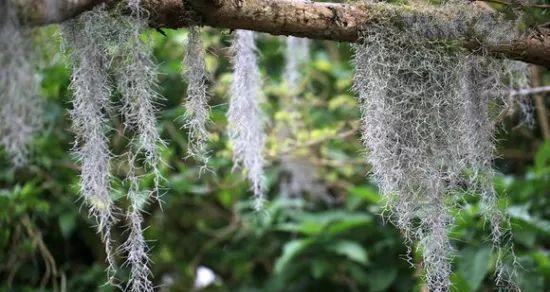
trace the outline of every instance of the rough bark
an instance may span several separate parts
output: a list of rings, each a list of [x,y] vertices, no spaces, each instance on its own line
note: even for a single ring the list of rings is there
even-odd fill
[[[191,21],[216,28],[245,29],[280,35],[285,35],[346,42],[354,42],[358,40],[358,34],[362,26],[379,22],[387,14],[374,4],[358,4],[328,3],[288,0],[142,0],[151,17],[151,26],[157,28],[177,28],[187,26]],[[510,42],[487,45],[478,41],[479,36],[464,34],[459,40],[463,46],[474,51],[484,47],[490,54],[540,65],[550,68],[550,32],[543,30]],[[28,23],[37,25],[58,22],[71,17],[97,4],[104,2],[115,3],[120,0],[16,0],[22,5],[22,18]],[[452,21],[454,16],[443,14],[439,17]],[[395,9],[412,10],[396,6]]]
[[[44,25],[61,22],[76,15],[92,8],[97,5],[108,1],[106,0],[0,0],[1,1],[12,1],[18,7],[20,19],[24,23],[35,25]]]

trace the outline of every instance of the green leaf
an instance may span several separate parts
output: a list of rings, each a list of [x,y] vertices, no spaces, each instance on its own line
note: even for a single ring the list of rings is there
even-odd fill
[[[333,235],[360,226],[368,224],[372,222],[372,217],[368,215],[359,213],[353,213],[338,211],[329,211],[321,213],[315,214],[308,213],[296,214],[292,217],[300,223],[286,223],[278,225],[278,230],[293,232],[298,232],[302,234],[310,236],[314,235],[325,234]]]
[[[389,287],[394,281],[397,276],[397,271],[395,268],[383,267],[377,267],[368,273],[368,285],[371,291],[375,292],[376,291],[386,291]]]
[[[300,253],[307,247],[311,244],[311,241],[306,239],[297,239],[288,242],[284,245],[282,255],[276,260],[274,269],[275,273],[280,273],[285,270],[287,266],[294,257]]]
[[[375,204],[379,203],[381,199],[380,195],[376,189],[374,187],[370,186],[359,186],[357,187],[351,188],[349,191],[351,196],[361,198],[361,199],[370,203],[375,203]]]
[[[217,198],[220,203],[225,207],[228,208],[232,205],[233,201],[233,196],[231,191],[223,189],[217,193]]]
[[[533,248],[536,241],[536,231],[535,231],[531,228],[521,228],[521,225],[520,228],[514,228],[517,230],[514,230],[513,234],[514,240],[515,240],[530,248]]]
[[[550,253],[546,251],[536,251],[531,253],[531,256],[541,271],[548,274],[550,273]]]
[[[457,267],[457,273],[468,285],[470,289],[474,291],[478,289],[488,270],[490,265],[489,260],[490,260],[491,250],[488,246],[483,246],[479,247],[473,247],[467,248],[461,251]]]
[[[512,206],[507,209],[507,212],[511,218],[522,221],[528,224],[532,227],[545,234],[548,235],[550,234],[550,221],[549,221],[532,216],[528,211],[528,208],[525,206]]]
[[[456,292],[468,292],[472,291],[467,281],[460,275],[454,272],[451,276],[451,281],[452,283],[451,287],[451,291]]]
[[[368,261],[368,257],[366,251],[362,246],[356,242],[347,240],[343,240],[337,242],[333,245],[328,248],[337,254],[345,256],[350,259],[361,264],[366,265]]]
[[[533,272],[535,267],[534,263],[531,259],[523,258],[519,259],[520,264],[525,270],[519,270],[518,279],[519,284],[522,291],[548,291],[544,288],[545,286],[545,277],[539,273]]]
[[[549,174],[550,172],[550,141],[546,141],[545,143],[541,145],[535,156],[534,160],[535,164],[535,171],[540,175],[545,174]]]
[[[58,221],[59,227],[64,238],[68,238],[74,230],[75,229],[76,221],[76,217],[74,213],[65,213],[60,216],[59,215]]]
[[[313,278],[316,279],[321,279],[327,272],[331,270],[331,265],[328,263],[324,261],[318,260],[312,260],[310,271]]]
[[[339,233],[361,226],[366,225],[372,222],[372,217],[368,215],[362,214],[353,214],[348,217],[341,220],[342,221],[335,222],[329,225],[326,232],[332,235]]]

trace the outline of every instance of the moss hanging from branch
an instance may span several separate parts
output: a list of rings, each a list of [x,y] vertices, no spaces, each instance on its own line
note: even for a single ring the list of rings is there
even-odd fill
[[[254,206],[257,211],[263,208],[265,186],[263,169],[264,165],[263,151],[265,142],[264,123],[265,118],[259,104],[259,100],[261,96],[261,83],[260,74],[255,53],[254,31],[235,30],[232,49],[234,53],[233,65],[234,69],[230,96],[229,109],[227,114],[229,135],[233,148],[233,156],[234,166],[243,168],[251,185],[254,196]]]
[[[132,0],[128,4],[133,12],[128,16],[117,16],[112,26],[116,29],[113,41],[116,49],[113,49],[114,67],[118,90],[122,95],[122,106],[119,110],[123,117],[126,130],[135,134],[131,141],[129,150],[132,161],[137,162],[137,156],[143,153],[145,166],[154,174],[154,182],[155,186],[152,194],[158,195],[158,188],[161,178],[159,167],[161,162],[159,150],[164,144],[157,129],[156,114],[159,97],[156,91],[157,85],[157,77],[156,66],[153,60],[150,45],[144,42],[140,37],[141,32],[147,27],[147,20],[144,13],[139,7],[139,1]]]
[[[309,40],[304,38],[299,38],[290,36],[286,38],[285,57],[285,65],[283,74],[283,78],[286,85],[290,88],[291,94],[296,95],[299,88],[301,84],[302,79],[301,75],[301,67],[308,61],[309,57]]]
[[[126,286],[126,290],[137,292],[143,291],[148,292],[154,291],[154,287],[151,280],[152,274],[150,269],[149,248],[143,234],[143,217],[141,213],[145,207],[150,196],[148,192],[140,189],[138,177],[134,173],[128,172],[127,179],[130,185],[127,195],[131,203],[126,215],[129,233],[128,237],[122,247],[126,254],[126,263],[130,268],[130,277]],[[130,157],[129,164],[136,164]],[[132,167],[129,171],[135,171]]]
[[[106,114],[110,107],[111,88],[107,72],[109,67],[108,46],[107,42],[110,32],[109,15],[104,6],[100,6],[95,9],[63,24],[62,29],[64,45],[69,51],[72,64],[72,74],[70,86],[74,94],[73,105],[70,115],[73,123],[72,127],[76,137],[74,148],[74,154],[81,165],[80,186],[80,193],[88,207],[91,217],[95,219],[98,232],[102,236],[107,256],[108,267],[107,272],[110,282],[114,284],[116,269],[116,265],[111,236],[111,228],[116,222],[115,214],[116,208],[110,194],[110,166],[111,156],[108,143],[107,132],[109,128]]]
[[[288,89],[288,94],[279,97],[280,115],[275,128],[277,135],[278,145],[285,145],[290,138],[296,136],[298,131],[304,129],[304,125],[300,111],[298,110],[302,103],[298,97],[301,93],[302,87],[304,70],[303,69],[308,62],[310,57],[310,40],[308,39],[290,36],[284,38],[285,42],[285,65],[283,71],[283,83]],[[310,194],[311,198],[330,203],[331,199],[324,185],[317,180],[316,176],[316,167],[309,162],[307,157],[294,153],[284,154],[279,158],[280,162],[281,172],[280,182],[279,186],[281,195],[288,198],[302,198],[304,194]]]
[[[117,89],[122,95],[122,105],[118,108],[124,120],[126,134],[131,136],[127,153],[128,171],[125,179],[129,187],[127,197],[130,203],[126,216],[128,223],[129,235],[122,248],[126,253],[126,262],[130,267],[130,277],[125,289],[132,291],[153,291],[153,285],[150,279],[148,248],[143,235],[143,218],[141,213],[152,196],[158,196],[161,177],[159,166],[161,162],[159,150],[164,144],[156,128],[156,105],[158,97],[155,91],[156,83],[156,72],[150,48],[139,36],[146,27],[147,19],[140,9],[138,0],[128,2],[131,13],[127,16],[122,15],[121,7],[108,12],[103,5],[64,24],[64,36],[67,47],[71,49],[71,59],[73,63],[73,71],[71,87],[74,92],[74,110],[70,113],[77,138],[76,154],[82,164],[81,177],[81,193],[89,204],[91,214],[98,220],[98,229],[106,246],[109,278],[112,284],[117,285],[114,280],[116,267],[110,235],[111,226],[115,223],[115,207],[109,193],[110,168],[109,163],[111,159],[106,132],[108,128],[106,113],[111,111],[110,97],[114,87],[110,82],[109,71],[113,71]],[[140,185],[140,178],[137,174],[137,167],[143,167],[154,175],[154,189],[144,190]]]
[[[41,129],[42,121],[42,106],[38,95],[39,83],[32,62],[32,47],[25,30],[21,27],[15,10],[10,1],[1,1],[0,6],[0,65],[0,101],[1,105],[0,112],[0,144],[10,156],[13,167],[20,167],[26,164],[28,156],[30,142],[36,133]]]
[[[451,212],[461,208],[466,192],[479,194],[483,215],[490,223],[492,241],[497,250],[496,283],[514,289],[514,271],[506,263],[508,257],[515,258],[506,248],[510,236],[508,219],[498,208],[498,199],[493,186],[494,124],[501,114],[498,109],[511,105],[501,92],[508,92],[509,86],[524,86],[520,65],[506,61],[498,61],[485,56],[471,56],[456,44],[463,44],[469,32],[488,48],[520,38],[515,24],[507,26],[491,14],[478,12],[456,1],[440,7],[416,5],[411,11],[383,3],[369,6],[378,18],[361,32],[361,44],[356,47],[356,73],[354,87],[359,95],[363,124],[363,137],[375,178],[386,200],[388,217],[403,233],[409,246],[415,244],[420,252],[428,286],[433,291],[449,291],[452,268],[453,246],[448,235],[454,224]],[[74,93],[73,108],[70,113],[76,138],[74,152],[81,165],[80,191],[105,245],[107,257],[109,281],[116,286],[116,266],[111,230],[117,219],[115,205],[110,195],[110,163],[108,114],[111,110],[110,97],[115,88],[110,82],[111,77],[122,97],[122,105],[116,108],[124,119],[125,132],[130,138],[127,154],[128,170],[126,177],[129,206],[126,212],[129,234],[122,247],[130,270],[130,278],[125,288],[131,291],[153,291],[147,245],[143,233],[143,210],[154,195],[158,197],[161,178],[159,149],[164,145],[156,128],[156,72],[150,48],[140,35],[147,26],[147,15],[141,8],[139,0],[130,0],[121,7],[108,12],[103,5],[64,24],[63,33],[66,45],[70,50],[73,69],[71,88]],[[265,189],[263,150],[266,138],[264,131],[265,118],[260,107],[261,83],[253,31],[236,30],[232,48],[234,72],[229,109],[227,114],[229,135],[233,148],[235,166],[243,169],[251,185],[256,210],[262,209]],[[24,161],[28,142],[38,124],[35,79],[26,55],[26,44],[13,9],[2,9],[2,26],[0,30],[1,62],[9,65],[0,70],[0,100],[5,104],[0,113],[0,142],[12,156],[15,166]],[[188,81],[185,121],[189,134],[189,154],[206,162],[209,155],[206,149],[209,96],[206,85],[208,79],[198,27],[191,27],[184,62],[184,74]],[[287,62],[283,77],[295,98],[300,82],[299,66],[307,56],[307,40],[290,37],[287,41]],[[139,168],[153,173],[155,185],[151,191],[140,186]],[[303,169],[287,161],[296,176]],[[312,184],[311,177],[302,176],[302,185]]]
[[[189,33],[185,55],[183,61],[183,74],[186,79],[188,84],[185,102],[184,126],[188,132],[188,150],[189,156],[194,157],[202,161],[205,167],[208,161],[208,156],[207,143],[209,135],[207,128],[210,110],[208,103],[210,97],[208,92],[207,83],[209,79],[209,75],[206,68],[205,59],[205,51],[200,36],[200,31],[198,27],[193,26],[189,28]]]
[[[510,72],[515,70],[511,64],[482,57],[474,58],[452,44],[441,42],[429,42],[422,38],[428,31],[433,34],[450,35],[462,27],[461,23],[434,23],[431,18],[415,17],[408,22],[407,31],[392,29],[382,23],[365,29],[362,33],[362,43],[356,47],[356,69],[354,87],[359,96],[362,112],[364,144],[368,152],[368,159],[373,168],[372,174],[386,200],[388,217],[403,233],[409,245],[415,243],[422,256],[426,280],[430,291],[448,291],[450,286],[451,262],[453,248],[448,235],[454,223],[450,211],[459,208],[466,191],[473,191],[478,193],[485,208],[484,215],[491,223],[493,241],[500,255],[508,223],[498,208],[496,195],[492,187],[493,127],[494,115],[490,114],[489,104],[499,105],[507,97],[499,95],[506,86]],[[513,270],[504,276],[504,263],[498,263],[496,283],[502,284],[506,281],[512,286]],[[460,12],[464,14],[466,22],[475,13],[465,6],[459,5]],[[504,38],[504,32],[496,31],[492,37]],[[479,30],[487,30],[480,21],[477,25]]]
[[[148,247],[143,234],[143,218],[142,213],[150,199],[154,197],[159,201],[159,188],[162,177],[159,169],[161,162],[159,149],[165,145],[157,129],[156,112],[156,104],[159,97],[155,90],[157,86],[156,69],[153,59],[150,45],[141,39],[141,34],[147,27],[147,14],[142,10],[139,0],[129,0],[130,16],[116,16],[117,22],[112,26],[118,29],[115,40],[116,48],[114,57],[116,61],[114,68],[118,89],[122,96],[122,106],[119,111],[123,117],[127,134],[134,133],[127,150],[128,166],[126,181],[129,185],[127,195],[130,205],[126,213],[126,218],[128,222],[129,235],[122,247],[126,254],[126,262],[130,267],[130,277],[125,289],[131,291],[147,292],[154,290],[149,266]],[[148,172],[153,174],[153,189],[147,190],[141,187],[136,173],[139,166],[143,166]],[[142,162],[139,157],[144,157]]]

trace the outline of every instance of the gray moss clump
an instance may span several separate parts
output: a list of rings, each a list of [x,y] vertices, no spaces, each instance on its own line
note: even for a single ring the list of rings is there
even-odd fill
[[[260,107],[261,89],[261,81],[256,54],[256,48],[253,31],[235,30],[232,48],[234,54],[233,61],[233,80],[230,91],[229,109],[227,113],[229,137],[233,147],[233,157],[234,167],[242,167],[250,183],[254,196],[254,206],[256,210],[261,210],[265,200],[264,161],[263,153],[266,137],[264,130],[265,117]]]
[[[149,45],[141,39],[140,33],[147,27],[146,15],[139,9],[139,1],[129,1],[130,15],[122,15],[121,8],[108,11],[104,5],[99,5],[91,11],[84,13],[77,18],[63,24],[63,32],[64,44],[71,57],[73,71],[71,85],[74,95],[73,107],[71,114],[73,129],[76,135],[75,154],[81,165],[80,192],[88,206],[92,217],[96,220],[98,231],[101,235],[106,249],[108,268],[107,272],[110,284],[131,291],[154,291],[149,266],[148,247],[143,235],[143,219],[141,214],[151,197],[159,197],[159,186],[162,179],[159,168],[161,163],[159,150],[164,144],[157,129],[156,110],[158,99],[156,92],[156,70]],[[130,204],[126,211],[129,233],[127,239],[121,246],[126,258],[125,262],[130,268],[130,276],[125,288],[121,287],[116,278],[117,270],[111,233],[111,229],[118,219],[117,208],[110,195],[110,162],[112,158],[109,148],[108,134],[109,130],[108,114],[117,109],[124,120],[125,132],[130,141],[126,155],[128,167],[125,180],[128,187],[127,198]],[[153,173],[154,188],[150,190],[141,188],[138,168]],[[111,95],[116,90],[121,94],[121,105],[117,106],[111,102]]]
[[[70,87],[74,94],[73,107],[70,113],[75,140],[73,153],[81,165],[80,184],[80,193],[88,207],[90,215],[96,222],[98,232],[101,236],[105,246],[108,266],[107,272],[110,283],[114,283],[115,279],[116,267],[113,244],[111,236],[111,228],[116,222],[115,214],[116,208],[110,194],[110,164],[112,156],[109,149],[107,134],[109,129],[107,113],[111,108],[110,97],[112,91],[107,73],[109,68],[108,45],[106,41],[110,35],[109,16],[104,7],[100,6],[90,12],[82,14],[78,19],[74,19],[64,23],[62,27],[63,45],[70,55],[73,70]]]
[[[206,165],[208,161],[208,154],[207,143],[209,135],[207,128],[210,110],[208,103],[210,97],[208,91],[207,83],[209,79],[209,73],[207,72],[205,60],[205,51],[200,37],[200,31],[198,27],[190,27],[186,50],[183,62],[183,74],[186,79],[188,84],[185,102],[184,126],[188,132],[188,136],[189,144],[188,148],[189,156],[196,158],[201,161]]]
[[[376,21],[368,20],[369,26],[376,23],[399,31],[415,33],[419,37],[431,40],[452,40],[456,42],[467,38],[475,40],[485,47],[510,42],[524,35],[517,22],[506,20],[499,14],[478,5],[459,0],[447,0],[441,5],[433,5],[416,1],[412,1],[407,4],[396,5],[384,2],[373,3],[357,4],[361,9],[366,10],[369,14],[376,15]]]
[[[157,129],[156,110],[159,97],[156,91],[157,86],[156,69],[150,46],[139,36],[147,26],[147,20],[139,5],[139,1],[129,1],[131,12],[130,16],[114,15],[112,27],[117,29],[113,35],[113,45],[111,51],[114,60],[113,67],[117,88],[122,96],[122,106],[118,109],[124,119],[125,131],[127,136],[131,137],[127,152],[128,164],[126,179],[128,186],[127,197],[130,204],[125,216],[128,223],[129,235],[122,247],[126,254],[126,263],[130,268],[130,278],[126,286],[129,291],[153,291],[153,284],[150,279],[151,273],[149,266],[148,247],[143,234],[143,224],[142,212],[152,197],[159,201],[160,192],[159,188],[162,178],[160,170],[161,160],[159,150],[165,146]],[[141,188],[138,173],[138,167],[153,175],[153,189],[145,189]]]
[[[310,60],[310,40],[305,38],[301,38],[289,36],[284,38],[285,42],[285,53],[284,51],[285,64],[282,76],[282,82],[288,89],[288,94],[283,95],[278,97],[279,107],[279,111],[284,114],[279,116],[276,114],[277,123],[275,125],[275,131],[277,135],[277,145],[286,145],[292,138],[296,136],[299,130],[303,130],[305,126],[299,108],[304,104],[299,97],[301,94],[304,86],[303,81],[304,69]],[[327,191],[326,187],[316,179],[316,168],[303,154],[291,153],[285,153],[279,157],[281,172],[279,188],[281,196],[288,198],[303,198],[304,195],[308,194],[314,199],[320,200],[329,203],[333,202]]]
[[[285,65],[283,74],[283,78],[285,83],[289,88],[294,99],[298,93],[299,88],[301,84],[302,79],[301,75],[301,67],[308,61],[309,57],[309,40],[304,38],[300,38],[289,36],[285,38],[286,42],[285,53]]]
[[[0,105],[0,144],[11,158],[12,166],[21,167],[27,163],[29,145],[36,133],[42,128],[42,104],[39,97],[39,83],[32,60],[32,54],[33,48],[25,29],[21,27],[15,10],[10,1],[1,1],[0,7]]]
[[[517,66],[508,61],[501,61],[482,56],[475,57],[450,43],[442,41],[437,42],[428,40],[459,33],[478,13],[459,5],[452,8],[445,6],[438,9],[453,9],[465,14],[464,23],[456,22],[447,23],[435,22],[433,18],[416,15],[410,18],[406,29],[393,28],[387,24],[371,25],[362,31],[361,44],[356,46],[356,69],[354,87],[361,104],[364,144],[368,152],[368,160],[372,167],[372,174],[386,200],[385,216],[401,230],[410,247],[415,244],[421,255],[426,280],[430,291],[448,291],[450,286],[451,263],[453,248],[449,235],[454,223],[451,210],[460,209],[467,192],[477,193],[481,200],[484,216],[490,223],[493,242],[498,255],[496,283],[515,290],[512,278],[515,273],[500,260],[504,252],[509,224],[497,205],[497,197],[492,185],[492,164],[494,148],[494,123],[500,109],[507,105],[505,91],[512,85],[510,76],[518,75]],[[482,19],[475,25],[482,27]],[[509,34],[510,39],[518,34]],[[502,36],[504,32],[494,32]]]

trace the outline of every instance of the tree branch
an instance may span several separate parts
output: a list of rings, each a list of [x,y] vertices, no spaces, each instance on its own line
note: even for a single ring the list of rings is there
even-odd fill
[[[499,0],[475,0],[478,1],[487,2],[492,3],[509,6],[517,6],[523,8],[535,8],[546,9],[550,8],[550,5],[546,4],[528,3],[524,3],[521,1],[510,2]]]
[[[383,19],[387,20],[389,11],[397,15],[401,13],[421,13],[410,6],[386,6],[383,10],[379,4],[362,3],[358,4],[331,3],[287,0],[142,0],[143,5],[150,13],[152,27],[159,28],[163,27],[176,28],[188,26],[192,21],[212,27],[234,29],[246,29],[278,35],[285,35],[346,42],[356,42],[362,27],[378,23]],[[546,29],[542,29],[537,32],[509,42],[487,44],[482,41],[485,36],[477,35],[470,30],[458,36],[453,36],[453,40],[461,42],[462,46],[475,52],[482,50],[496,56],[513,59],[544,66],[550,69],[550,32]],[[97,4],[104,2],[115,3],[120,0],[78,0],[68,1],[46,0],[16,0],[24,7],[22,19],[32,24],[44,24],[58,22],[71,17]],[[462,16],[434,12],[439,19],[451,22]],[[401,27],[404,22],[396,17],[391,24]],[[197,15],[198,19],[189,19],[189,15]],[[56,1],[57,5],[50,5]]]
[[[45,25],[54,23],[58,23],[75,16],[85,11],[92,9],[94,6],[109,1],[107,0],[75,0],[71,1],[65,0],[0,0],[3,1],[12,1],[18,9],[20,18],[22,22],[32,25]]]
[[[537,81],[537,84],[532,84],[536,87],[528,88],[524,88],[510,91],[509,95],[513,96],[526,95],[530,95],[543,93],[550,92],[550,86],[537,86],[538,83],[541,83]]]

